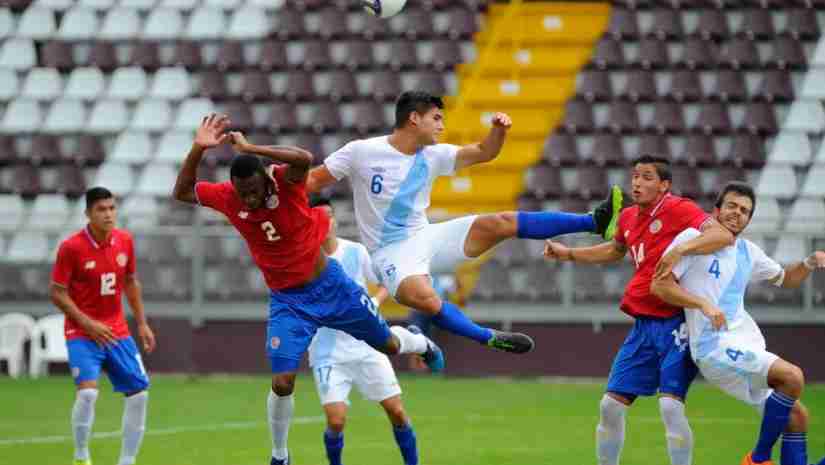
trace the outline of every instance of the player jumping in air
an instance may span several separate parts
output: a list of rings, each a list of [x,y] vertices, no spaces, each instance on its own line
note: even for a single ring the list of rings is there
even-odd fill
[[[150,354],[155,348],[154,335],[145,318],[140,284],[137,278],[134,248],[131,235],[125,230],[116,228],[117,209],[114,197],[110,191],[101,187],[96,187],[85,192],[86,212],[89,222],[85,228],[64,240],[59,247],[50,285],[51,300],[65,315],[65,331],[70,367],[77,389],[71,419],[75,448],[74,465],[90,465],[89,441],[94,420],[96,401],[98,397],[98,379],[102,368],[107,374],[115,391],[126,395],[122,420],[122,447],[118,465],[134,465],[143,437],[145,428],[149,381],[136,345],[129,333],[122,306],[122,294],[125,293],[137,324],[138,337],[144,350]]]
[[[295,147],[265,147],[249,144],[241,133],[226,133],[229,118],[212,114],[204,118],[177,178],[173,194],[177,200],[209,207],[223,214],[245,240],[254,261],[261,271],[270,290],[270,306],[266,345],[273,375],[267,404],[273,445],[271,465],[288,464],[287,435],[293,412],[295,379],[300,361],[318,328],[324,326],[341,330],[381,351],[391,354],[406,353],[421,353],[434,370],[442,369],[444,362],[440,349],[426,337],[397,326],[390,328],[377,311],[370,297],[363,288],[346,276],[337,261],[328,259],[320,247],[329,230],[329,218],[322,209],[310,209],[304,184],[313,158],[311,153]],[[218,183],[196,182],[197,168],[206,150],[229,140],[239,155],[232,161],[229,181]],[[256,154],[283,164],[265,167]]]
[[[772,447],[782,434],[781,465],[808,465],[806,443],[808,412],[799,400],[804,386],[804,377],[801,369],[766,350],[766,342],[758,326],[743,306],[748,283],[752,278],[786,288],[798,288],[814,269],[825,268],[825,252],[818,250],[802,261],[784,268],[766,255],[762,249],[746,239],[737,238],[735,243],[712,254],[682,257],[669,275],[654,281],[652,291],[667,303],[685,308],[692,357],[706,380],[736,398],[761,410],[763,415],[759,437],[754,449],[745,456],[741,465],[771,464]],[[737,237],[745,230],[756,208],[756,199],[753,189],[745,183],[731,182],[724,187],[715,204],[714,218]],[[701,234],[691,227],[679,234],[667,250],[672,250]]]
[[[630,251],[636,267],[635,272],[625,291],[620,308],[635,319],[634,326],[615,358],[608,380],[607,391],[600,403],[600,419],[597,429],[597,456],[600,465],[617,465],[624,442],[626,410],[638,396],[660,395],[659,403],[672,465],[687,465],[691,463],[693,436],[684,411],[684,402],[690,385],[698,372],[687,349],[687,334],[684,313],[681,308],[664,302],[649,291],[658,263],[661,270],[666,270],[682,256],[713,252],[733,243],[733,235],[705,213],[694,202],[669,193],[672,177],[668,160],[644,155],[632,163],[632,198],[635,205],[622,211],[614,240],[591,247],[569,248],[557,242],[547,241],[544,255],[549,259],[595,264],[618,262]],[[681,245],[663,258],[663,252],[676,236],[687,228],[702,230],[701,235]]]
[[[309,348],[309,363],[313,373],[317,389],[327,420],[327,428],[324,434],[324,441],[330,465],[341,465],[349,393],[354,385],[366,399],[380,403],[388,417],[405,465],[418,465],[418,457],[415,432],[401,400],[401,390],[393,368],[387,356],[343,332],[329,328],[319,328]],[[323,200],[316,203],[316,208],[323,208],[331,218],[330,230],[323,244],[324,251],[332,258],[338,260],[346,274],[364,288],[368,283],[377,284],[368,253],[363,245],[337,237],[336,222],[332,206]],[[384,287],[380,287],[373,297],[376,308],[389,296]]]
[[[462,146],[436,143],[445,126],[442,100],[425,92],[405,92],[397,99],[395,127],[391,135],[350,142],[325,159],[324,165],[309,172],[308,191],[314,192],[348,177],[353,190],[355,214],[362,241],[370,252],[378,277],[399,303],[432,315],[434,324],[453,333],[500,350],[523,354],[533,349],[535,343],[527,335],[494,330],[480,326],[468,319],[457,306],[440,298],[431,284],[431,272],[451,272],[462,262],[479,256],[502,241],[511,238],[544,239],[573,232],[593,232],[612,239],[622,202],[620,189],[614,187],[609,198],[591,214],[574,214],[551,212],[509,212],[465,217],[430,225],[426,215],[434,180],[475,164],[490,162],[499,154],[512,123],[507,115],[499,113],[493,117],[491,130],[483,142]]]

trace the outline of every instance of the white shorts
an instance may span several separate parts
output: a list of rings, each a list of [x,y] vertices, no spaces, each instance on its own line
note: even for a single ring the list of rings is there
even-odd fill
[[[340,402],[348,403],[349,394],[354,384],[364,398],[371,401],[379,402],[401,394],[401,389],[390,361],[386,355],[377,352],[369,357],[360,361],[314,367],[312,371],[319,396],[322,405]]]
[[[394,297],[402,281],[409,276],[422,275],[429,275],[433,272],[453,272],[458,265],[470,259],[464,253],[464,245],[471,227],[477,216],[466,216],[452,220],[428,225],[413,236],[399,242],[388,245],[372,252],[371,256],[375,273],[381,282],[389,291]]]
[[[748,404],[761,409],[773,390],[768,385],[767,380],[770,367],[780,357],[763,349],[750,350],[745,347],[736,347],[722,343],[718,348],[701,358],[695,361],[705,379],[730,395]]]

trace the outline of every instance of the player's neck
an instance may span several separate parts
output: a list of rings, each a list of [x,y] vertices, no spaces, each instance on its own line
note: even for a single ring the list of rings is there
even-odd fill
[[[337,236],[332,237],[327,239],[323,242],[322,247],[324,251],[327,255],[331,255],[335,253],[338,249],[339,243]]]
[[[419,145],[414,135],[406,133],[402,130],[396,129],[388,138],[388,143],[399,152],[406,155],[413,155],[417,152]]]
[[[649,212],[653,208],[660,204],[660,203],[669,192],[664,193],[659,195],[654,200],[649,203],[645,204],[639,204],[639,208],[641,212]]]
[[[87,227],[92,237],[98,244],[103,245],[107,243],[111,237],[112,232],[110,231],[108,232],[95,228],[90,222]]]

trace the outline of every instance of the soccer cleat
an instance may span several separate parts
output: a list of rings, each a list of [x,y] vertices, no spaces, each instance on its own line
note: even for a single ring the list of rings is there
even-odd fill
[[[445,367],[445,358],[441,349],[429,338],[427,338],[428,348],[426,352],[420,355],[433,374],[443,371]],[[406,328],[413,334],[424,334],[419,327],[415,325],[410,325]]]
[[[773,465],[773,462],[770,460],[762,462],[754,462],[752,458],[752,452],[748,452],[741,462],[741,465]]]
[[[612,240],[615,235],[618,221],[623,205],[623,193],[619,186],[613,185],[608,196],[608,197],[595,208],[592,213],[594,223],[596,225],[594,233],[601,235],[606,240]]]
[[[75,459],[73,463],[73,465],[92,465],[92,463],[90,459]]]
[[[525,334],[493,330],[493,336],[487,343],[488,346],[502,351],[520,354],[529,352],[533,350],[535,346],[535,344],[532,338]]]
[[[277,459],[273,456],[271,459],[270,465],[289,465],[290,461],[290,459],[289,454],[288,454],[286,459],[280,460],[282,459]]]

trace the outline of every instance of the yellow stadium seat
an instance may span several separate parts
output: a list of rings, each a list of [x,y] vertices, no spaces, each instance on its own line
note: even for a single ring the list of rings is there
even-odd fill
[[[525,78],[509,79],[485,79],[462,85],[460,91],[468,105],[498,105],[509,108],[544,106],[549,105],[562,105],[574,92],[575,82],[572,76],[568,77]]]
[[[442,177],[435,182],[432,192],[432,200],[440,206],[448,204],[497,203],[513,202],[523,190],[523,172],[505,172],[494,174],[482,175],[478,174],[474,175],[464,172],[451,177]]]
[[[509,77],[515,75],[522,77],[546,77],[558,75],[573,76],[588,62],[592,53],[592,45],[585,46],[571,45],[548,46],[542,45],[513,47],[506,45],[496,47],[490,55],[482,54],[478,62],[459,65],[457,70],[459,75],[459,80],[466,79],[472,75],[476,67],[481,66],[481,76],[486,78],[491,77]]]
[[[512,41],[524,44],[592,44],[602,35],[607,25],[608,15],[560,14],[552,14],[493,18],[489,19],[487,27],[476,35],[475,44],[485,44],[491,40],[496,29],[503,28],[498,34],[498,43],[508,43]]]
[[[447,130],[443,140],[447,142],[459,144],[477,142],[487,135],[491,127],[491,120],[496,111],[506,111],[513,120],[513,126],[508,133],[508,138],[512,140],[531,140],[544,139],[561,118],[564,108],[560,105],[555,105],[533,109],[514,109],[499,107],[465,108],[456,112],[447,111],[446,122]]]

